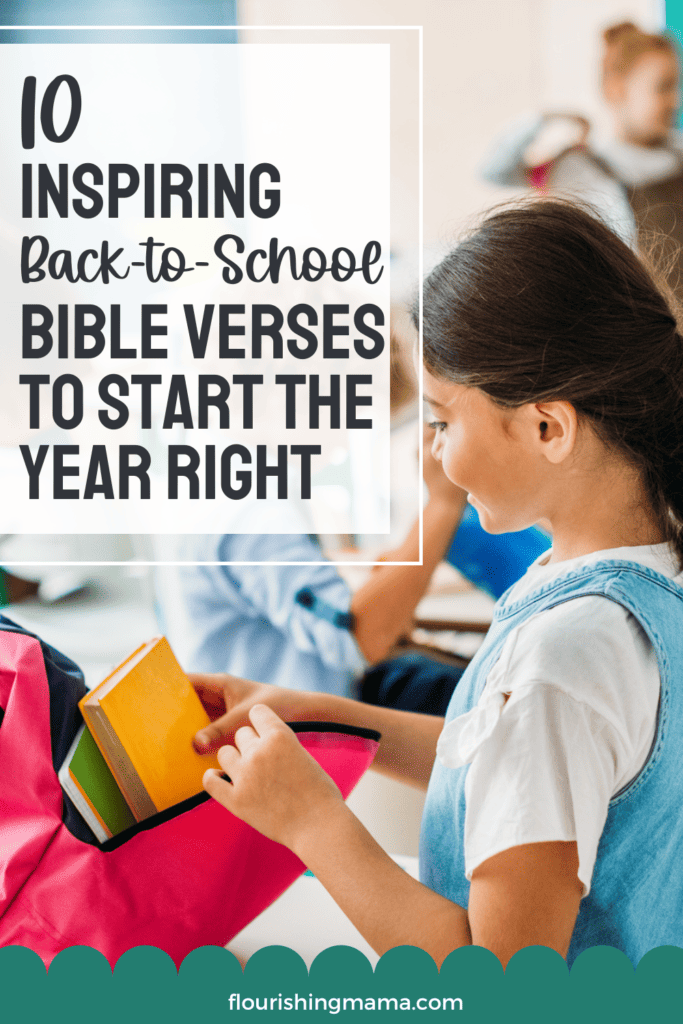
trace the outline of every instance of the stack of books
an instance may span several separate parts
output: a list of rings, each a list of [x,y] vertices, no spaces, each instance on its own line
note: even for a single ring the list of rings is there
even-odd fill
[[[139,648],[79,702],[85,724],[78,733],[59,773],[60,783],[98,839],[102,843],[139,822],[201,792],[203,775],[207,768],[217,766],[215,755],[200,755],[192,747],[193,734],[209,723],[209,719],[189,680],[178,664],[166,638],[156,637]]]

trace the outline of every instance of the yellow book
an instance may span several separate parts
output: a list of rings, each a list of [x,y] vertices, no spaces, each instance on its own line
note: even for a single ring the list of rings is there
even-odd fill
[[[209,723],[209,719],[189,680],[180,667],[166,639],[158,636],[139,648],[103,681],[78,703],[84,719],[138,822],[202,791],[202,776],[207,768],[217,766],[215,755],[198,755],[191,743],[194,734]]]

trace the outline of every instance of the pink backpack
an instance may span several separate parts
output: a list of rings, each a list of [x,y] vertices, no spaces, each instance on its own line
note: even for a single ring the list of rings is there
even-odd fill
[[[203,793],[130,829],[101,846],[81,838],[57,778],[56,745],[66,749],[79,724],[75,701],[85,690],[75,665],[0,615],[0,766],[0,945],[21,944],[37,952],[47,965],[60,950],[76,944],[90,945],[104,954],[113,966],[122,953],[135,945],[150,944],[167,952],[177,964],[198,945],[224,945],[279,896],[304,870],[304,864],[284,847],[261,836]],[[333,778],[346,797],[372,761],[380,738],[376,732],[324,723],[294,723],[300,741]],[[56,695],[73,691],[75,677],[77,690],[55,714]],[[55,739],[66,723],[68,735]]]

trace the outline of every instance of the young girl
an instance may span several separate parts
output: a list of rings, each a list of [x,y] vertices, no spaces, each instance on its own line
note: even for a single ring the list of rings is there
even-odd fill
[[[560,194],[569,194],[592,204],[619,234],[631,243],[655,230],[663,232],[679,247],[683,241],[683,227],[676,213],[683,200],[683,135],[674,127],[680,102],[679,79],[679,56],[673,40],[666,35],[644,32],[628,21],[606,28],[602,38],[601,90],[610,116],[611,131],[591,138],[590,149],[584,146],[589,122],[577,115],[549,112],[520,119],[493,142],[480,170],[484,179],[503,185],[537,184]],[[675,246],[668,247],[676,267],[671,281],[675,288],[681,275]]]
[[[229,677],[195,677],[195,684],[215,722],[194,742],[203,750],[234,740],[217,754],[230,782],[209,771],[204,784],[212,796],[271,838],[287,845],[307,864],[378,952],[404,943],[423,947],[439,964],[452,949],[472,943],[490,948],[504,963],[526,944],[546,944],[572,960],[585,947],[605,943],[622,949],[635,964],[648,949],[663,944],[683,945],[683,611],[683,342],[671,307],[635,254],[599,221],[574,205],[540,200],[493,213],[432,272],[424,291],[425,390],[438,424],[434,449],[448,478],[466,491],[490,532],[520,530],[543,519],[552,528],[553,546],[499,602],[488,637],[456,689],[444,721],[435,717],[361,705],[338,697],[274,689]],[[382,734],[376,768],[429,789],[421,834],[421,884],[410,878],[377,846],[278,715],[285,719],[329,720],[377,728]]]

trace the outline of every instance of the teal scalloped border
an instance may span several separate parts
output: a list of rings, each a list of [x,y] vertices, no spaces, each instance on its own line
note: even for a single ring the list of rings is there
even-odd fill
[[[88,946],[72,947],[58,954],[47,971],[37,954],[20,945],[0,948],[0,1021],[25,1024],[79,1024],[86,1021],[101,1024],[188,1024],[195,1021],[304,1020],[311,1023],[324,1020],[406,1021],[406,1011],[422,1011],[429,1021],[454,1020],[468,1024],[547,1024],[599,1024],[672,1021],[683,1020],[683,948],[663,946],[644,955],[636,970],[624,955],[611,947],[596,947],[581,953],[570,971],[560,956],[546,947],[529,947],[512,958],[505,973],[495,956],[478,946],[454,950],[439,971],[427,953],[414,947],[400,947],[385,953],[374,970],[364,955],[352,947],[336,946],[321,952],[309,970],[298,954],[287,947],[271,946],[254,953],[244,969],[230,951],[214,946],[201,947],[187,956],[178,972],[168,955],[152,946],[135,947],[121,957],[112,971],[104,956]],[[283,1000],[299,995],[298,1008],[287,1009]],[[354,998],[355,1004],[336,1003]]]

